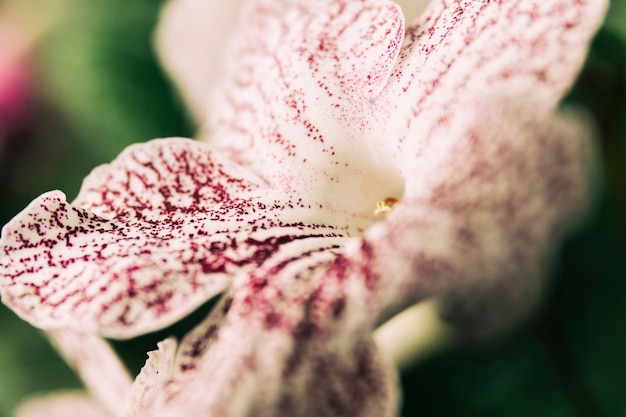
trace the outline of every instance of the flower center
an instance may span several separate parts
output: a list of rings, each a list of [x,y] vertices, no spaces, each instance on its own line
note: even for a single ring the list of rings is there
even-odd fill
[[[393,207],[397,204],[399,200],[396,198],[392,197],[388,197],[383,200],[381,200],[377,201],[376,206],[374,213],[377,216],[384,215],[392,211]]]

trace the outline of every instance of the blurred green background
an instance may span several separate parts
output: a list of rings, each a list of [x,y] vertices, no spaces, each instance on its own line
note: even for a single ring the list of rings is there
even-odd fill
[[[462,347],[436,355],[406,371],[401,377],[405,396],[403,416],[536,416],[591,417],[626,416],[626,152],[626,8],[624,0],[613,2],[607,21],[596,38],[587,63],[568,101],[586,107],[596,119],[600,133],[602,182],[596,207],[589,221],[565,243],[553,275],[553,285],[547,305],[534,320],[504,340],[484,346]],[[26,33],[37,35],[29,54],[33,82],[26,119],[6,133],[0,129],[0,224],[4,224],[41,192],[61,188],[71,199],[77,192],[83,177],[96,165],[109,161],[129,143],[159,137],[193,135],[193,129],[174,91],[159,68],[152,47],[151,38],[161,1],[92,0],[88,1],[0,0],[0,26],[3,12],[18,20],[27,15]],[[29,393],[80,386],[77,380],[37,331],[14,316],[8,309],[0,305],[0,416],[7,416],[19,400]],[[145,354],[125,356],[132,369],[137,370]],[[158,337],[136,341],[145,352]],[[116,344],[121,351],[130,351],[132,342]]]

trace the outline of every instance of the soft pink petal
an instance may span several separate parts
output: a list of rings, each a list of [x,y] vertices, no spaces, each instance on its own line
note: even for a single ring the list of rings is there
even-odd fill
[[[389,314],[428,296],[440,297],[457,318],[467,321],[468,330],[485,331],[508,323],[511,318],[527,314],[538,302],[554,245],[566,227],[577,221],[588,205],[590,194],[591,141],[589,131],[577,115],[554,117],[533,115],[534,111],[514,101],[494,98],[488,106],[468,105],[464,124],[457,125],[449,147],[434,155],[429,165],[418,171],[423,185],[408,184],[404,198],[387,217],[386,221],[367,230],[362,242],[351,244],[345,251],[345,262],[338,262],[335,267],[337,277],[366,275],[366,286],[372,295],[368,305],[380,321]]]
[[[202,123],[208,106],[208,99],[222,62],[224,53],[228,48],[230,34],[234,29],[243,0],[170,0],[162,11],[156,34],[156,45],[163,65],[175,82],[191,113],[198,123]]]
[[[323,416],[354,415],[366,417],[395,416],[398,400],[394,368],[381,357],[369,336],[371,324],[361,284],[347,280],[343,286],[327,285],[327,270],[337,257],[317,252],[307,258],[308,268],[290,266],[267,273],[259,272],[246,279],[236,279],[230,292],[225,295],[206,320],[183,339],[175,355],[170,341],[151,357],[133,389],[132,399],[122,416],[139,416],[143,412],[173,417],[178,415],[263,416]]]
[[[370,216],[357,226],[362,230],[370,224],[376,201],[386,197],[385,191],[401,193],[402,182],[396,169],[369,148],[368,143],[380,139],[380,127],[371,112],[371,103],[384,87],[395,63],[404,32],[403,17],[397,5],[385,0],[361,1],[301,1],[281,2],[266,0],[251,1],[231,51],[224,76],[209,114],[214,132],[211,141],[263,178],[283,189],[285,193],[301,192],[306,200],[322,204],[324,208]]]
[[[68,330],[56,330],[47,333],[49,337],[59,352],[80,377],[93,398],[98,401],[100,405],[112,415],[117,415],[121,406],[125,402],[132,383],[130,375],[113,350],[103,339],[95,335]]]
[[[372,212],[376,202],[389,197],[402,198],[406,182],[422,181],[413,168],[428,165],[432,148],[440,145],[435,140],[450,142],[458,118],[462,116],[461,100],[470,99],[483,106],[495,93],[514,96],[541,112],[552,112],[578,71],[592,35],[598,26],[606,5],[604,1],[486,1],[435,1],[416,24],[404,34],[402,16],[395,3],[383,0],[347,1],[328,1],[323,4],[302,1],[278,2],[256,0],[251,2],[235,39],[227,67],[209,115],[214,129],[213,142],[265,179],[283,188],[288,193],[305,189],[305,199],[321,203],[327,209],[360,214],[364,220],[355,226],[362,231],[374,221],[366,215]]]
[[[480,0],[473,1],[439,0],[432,3],[416,24],[408,28],[399,61],[385,90],[379,97],[376,108],[379,122],[387,127],[381,136],[377,149],[397,161],[405,176],[410,176],[411,167],[420,164],[428,157],[434,140],[446,140],[447,132],[457,123],[459,105],[463,100],[488,101],[495,94],[507,94],[535,109],[538,114],[554,111],[564,94],[571,86],[583,62],[593,35],[602,21],[608,2],[603,0],[510,0],[502,1]]]
[[[154,408],[154,401],[157,400],[153,394],[166,383],[167,379],[171,377],[177,346],[177,342],[171,338],[163,341],[158,344],[158,350],[154,351],[148,353],[148,360],[135,380],[126,402],[124,408],[120,408],[121,416],[138,416],[146,417],[150,414],[150,410]]]
[[[70,205],[58,191],[42,195],[4,228],[0,245],[0,291],[4,302],[25,319],[40,327],[48,329],[69,327],[80,331],[97,332],[113,337],[129,337],[165,326],[179,319],[228,286],[234,276],[246,276],[253,270],[265,270],[299,258],[303,254],[318,251],[337,251],[346,234],[346,217],[324,215],[336,225],[323,225],[324,212],[302,204],[295,196],[281,196],[262,185],[258,179],[210,150],[206,145],[189,140],[171,139],[130,147],[112,164],[98,168],[87,178],[74,205]]]
[[[20,405],[13,415],[15,417],[113,417],[117,414],[111,414],[106,411],[96,402],[83,393],[79,392],[64,392],[30,399]]]
[[[265,286],[249,284],[244,288],[238,288],[220,303],[206,321],[183,340],[174,359],[168,346],[152,357],[142,372],[147,376],[158,375],[146,390],[144,383],[136,386],[141,398],[121,416],[139,416],[144,405],[148,405],[148,413],[163,416],[197,415],[241,416],[248,415],[273,417],[286,416],[334,416],[347,415],[380,417],[396,415],[397,399],[395,372],[381,357],[362,327],[358,332],[346,325],[359,311],[345,311],[353,308],[346,296],[338,293],[334,298],[324,299],[316,289],[322,275],[312,279],[310,274],[299,276],[286,274],[281,278],[269,277]],[[301,280],[298,285],[284,286],[280,279]],[[329,262],[323,262],[318,266],[322,272]],[[335,314],[322,314],[326,307]]]

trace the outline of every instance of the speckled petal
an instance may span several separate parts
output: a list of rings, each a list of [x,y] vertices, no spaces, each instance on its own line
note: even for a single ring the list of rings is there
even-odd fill
[[[554,111],[564,94],[571,86],[584,60],[592,37],[602,21],[608,2],[604,0],[510,0],[502,1],[480,0],[473,1],[437,0],[432,3],[416,24],[408,28],[398,62],[377,106],[380,123],[387,127],[377,148],[380,152],[388,152],[393,160],[397,161],[407,177],[411,168],[429,157],[429,149],[434,138],[444,138],[447,130],[457,123],[459,103],[466,99],[489,100],[493,94],[505,92],[535,108],[538,113]]]
[[[557,117],[535,114],[535,109],[526,107],[513,97],[502,99],[495,97],[484,107],[468,101],[463,122],[456,125],[452,137],[440,138],[440,145],[449,140],[452,145],[435,148],[428,166],[422,167],[421,183],[408,183],[404,199],[388,215],[386,221],[367,230],[362,241],[348,245],[344,254],[350,262],[336,264],[337,275],[365,275],[368,288],[372,295],[368,305],[371,311],[382,315],[375,319],[380,320],[398,309],[429,296],[441,297],[455,318],[467,322],[469,331],[483,332],[508,324],[511,318],[522,316],[533,310],[541,294],[554,245],[566,227],[579,220],[589,203],[591,186],[590,169],[593,155],[589,130],[579,116],[570,114]]]
[[[45,329],[69,327],[80,331],[97,332],[112,337],[129,337],[165,326],[179,319],[227,287],[234,277],[298,260],[307,253],[337,250],[346,232],[337,227],[316,223],[290,222],[297,212],[304,220],[310,208],[289,197],[281,197],[254,176],[211,151],[208,146],[191,140],[168,139],[130,147],[113,163],[96,169],[86,180],[74,204],[70,206],[59,191],[47,193],[36,200],[4,228],[0,245],[0,290],[3,302],[24,318]]]
[[[115,414],[109,414],[96,402],[83,393],[79,392],[63,392],[29,399],[18,407],[13,414],[14,417],[115,417]]]
[[[401,192],[402,182],[397,172],[368,147],[368,140],[379,139],[381,128],[372,117],[370,103],[384,87],[395,62],[404,34],[403,16],[397,4],[384,0],[360,1],[289,1],[253,0],[249,5],[230,53],[226,71],[209,115],[214,133],[210,141],[263,178],[283,188],[287,194],[303,189],[304,198],[322,204],[328,209],[372,215],[376,202],[384,197],[381,190],[397,193]],[[356,227],[364,229],[372,219],[366,219]]]
[[[279,417],[296,416],[310,417],[353,415],[363,417],[383,417],[395,415],[398,400],[394,369],[380,357],[375,346],[365,332],[345,334],[343,307],[334,303],[335,315],[317,315],[318,304],[332,303],[335,299],[322,300],[315,289],[319,282],[309,275],[297,276],[286,274],[282,279],[305,280],[291,289],[271,280],[264,286],[249,284],[224,298],[207,320],[183,340],[175,357],[169,342],[153,355],[137,380],[150,380],[149,389],[144,383],[137,384],[133,396],[136,400],[121,416],[140,416],[142,411],[161,416],[199,415]],[[317,267],[324,271],[329,262],[321,262]],[[346,299],[338,293],[337,299]]]
[[[211,91],[222,63],[224,54],[229,44],[228,40],[235,27],[243,0],[170,0],[163,9],[155,37],[156,45],[162,64],[177,86],[191,113],[199,124],[203,123]]]

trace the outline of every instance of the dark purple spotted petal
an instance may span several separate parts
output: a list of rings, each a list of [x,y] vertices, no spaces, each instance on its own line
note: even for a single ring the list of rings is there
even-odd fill
[[[337,293],[328,297],[321,288],[329,260],[314,265],[305,273],[295,275],[290,271],[264,276],[255,276],[250,282],[237,284],[205,321],[182,341],[176,352],[174,340],[166,340],[151,357],[139,376],[132,391],[130,404],[121,416],[137,416],[143,413],[165,416],[195,415],[244,416],[335,416],[346,415],[381,417],[396,415],[397,397],[395,372],[381,357],[368,335],[368,327],[354,326],[354,319],[363,316],[364,306],[354,302],[352,298],[355,294]]]
[[[179,319],[228,286],[234,277],[288,263],[315,251],[336,251],[346,231],[332,226],[291,221],[294,211],[308,212],[295,198],[277,196],[256,178],[213,152],[205,145],[193,141],[171,139],[130,147],[112,164],[98,168],[87,178],[74,205],[70,205],[58,191],[42,195],[4,228],[0,248],[2,252],[0,286],[3,302],[24,318],[44,329],[69,327],[81,331],[96,332],[113,337],[128,337],[163,327]]]

